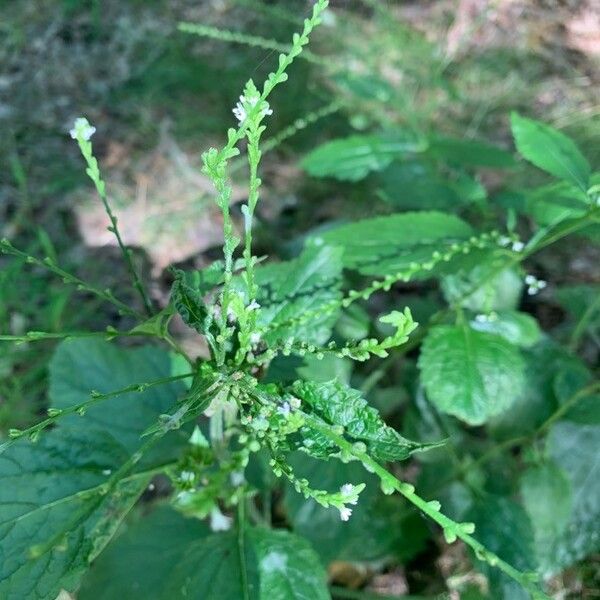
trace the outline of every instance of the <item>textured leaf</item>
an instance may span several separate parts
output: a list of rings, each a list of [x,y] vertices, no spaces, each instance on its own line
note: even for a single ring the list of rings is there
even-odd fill
[[[499,414],[508,409],[522,393],[524,385],[524,362],[517,348],[498,335],[475,331],[466,325],[434,327],[427,336],[423,344],[419,364],[421,371],[421,378],[431,402],[442,412],[453,415],[472,425],[479,425],[486,422],[491,416]]]
[[[512,154],[503,149],[481,141],[466,139],[460,139],[445,137],[434,137],[430,142],[430,146],[428,152],[434,156],[454,164],[476,167],[510,167],[516,164]]]
[[[391,460],[402,460],[408,458],[412,453],[436,445],[434,444],[422,444],[406,439],[392,428],[386,425],[375,409],[369,405],[360,392],[344,385],[335,380],[323,383],[300,381],[295,383],[292,390],[295,395],[308,404],[313,412],[330,424],[344,427],[345,434],[355,440],[364,442],[372,456],[382,461]]]
[[[541,338],[541,330],[535,318],[525,313],[514,311],[502,311],[491,315],[485,320],[480,320],[474,319],[470,324],[473,329],[498,335],[515,345],[525,347],[530,347],[537,343]]]
[[[110,487],[105,487],[111,475],[129,459],[130,453],[107,432],[75,430],[62,427],[47,434],[35,445],[23,439],[0,455],[0,554],[0,597],[7,600],[54,600],[62,587],[73,592],[84,570],[108,541],[121,520],[148,484],[150,476],[143,473],[131,476]]]
[[[382,170],[390,164],[393,159],[421,150],[421,144],[412,136],[405,133],[392,133],[376,135],[357,135],[328,142],[320,146],[307,155],[301,163],[303,168],[311,175],[315,177],[334,177],[340,180],[357,181],[367,176],[370,172]]]
[[[475,535],[480,542],[502,559],[521,571],[534,571],[536,566],[535,556],[533,548],[533,534],[529,518],[521,506],[509,498],[489,495],[481,498],[467,516],[475,525]],[[491,596],[495,600],[530,600],[530,595],[517,583],[497,569],[486,563],[475,561],[477,568],[483,572],[489,580]]]
[[[238,600],[245,597],[251,600],[325,600],[329,598],[325,573],[316,555],[306,541],[285,531],[256,528],[248,528],[243,537],[245,551],[241,559],[238,535],[234,531],[223,534],[215,534],[197,541],[187,546],[185,556],[174,571],[169,574],[169,581],[163,593],[156,600],[169,600],[183,596],[192,600]]]
[[[286,262],[270,264],[256,270],[256,280],[260,291],[257,299],[261,307],[258,325],[275,329],[264,337],[271,343],[291,337],[316,344],[325,342],[329,337],[339,313],[341,297],[342,249],[328,247],[312,247],[306,249],[298,258]],[[312,317],[296,324],[292,321],[310,310]]]
[[[355,461],[345,464],[335,460],[316,460],[299,451],[289,457],[296,476],[305,478],[314,486],[334,492],[347,483],[365,483],[366,487],[361,494],[357,505],[352,507],[352,515],[348,522],[341,521],[339,511],[333,507],[325,508],[312,499],[307,500],[290,485],[286,487],[284,501],[287,513],[294,530],[310,541],[324,562],[328,563],[335,560],[352,561],[372,561],[379,560],[393,553],[396,557],[409,558],[421,550],[428,535],[428,529],[422,518],[415,514],[416,519],[412,519],[397,497],[385,497],[380,490],[379,481],[374,475],[367,473],[362,465]]]
[[[549,454],[557,465],[567,475],[572,491],[572,509],[568,523],[560,535],[556,537],[548,552],[547,571],[553,573],[571,565],[588,555],[600,550],[600,463],[598,449],[600,445],[600,425],[585,425],[564,421],[554,425],[548,437],[547,444]]]
[[[562,133],[549,126],[537,121],[522,117],[514,112],[511,118],[512,130],[517,148],[522,156],[539,168],[558,178],[570,182],[585,192],[588,186],[590,174],[590,166],[573,141]]]
[[[174,360],[171,354],[158,348],[148,346],[131,349],[120,348],[106,341],[94,339],[72,339],[59,344],[50,364],[50,383],[49,394],[52,408],[64,408],[90,400],[92,391],[107,393],[135,384],[147,382],[171,376],[174,369]],[[92,427],[107,431],[120,443],[133,453],[141,444],[140,435],[145,429],[157,421],[158,416],[172,408],[185,388],[181,382],[173,382],[149,388],[141,392],[131,392],[101,401],[98,405],[90,407],[84,416],[65,416],[60,422],[76,427]],[[175,446],[184,441],[184,434],[175,433],[159,443],[164,451]]]
[[[383,275],[404,269],[414,262],[418,263],[431,260],[432,255],[436,250],[442,252],[455,242],[464,241],[472,235],[472,228],[458,217],[438,212],[425,212],[411,212],[363,220],[335,228],[312,238],[311,243],[338,246],[344,248],[343,261],[344,266],[371,275]]]
[[[551,563],[552,547],[555,539],[564,533],[570,519],[572,506],[572,493],[570,481],[565,473],[555,463],[547,462],[542,464],[530,467],[522,475],[520,485],[524,505],[529,515],[533,528],[535,540],[535,549],[540,569],[542,573],[552,570]]]
[[[208,309],[203,300],[203,296],[207,291],[204,287],[203,283],[199,278],[201,272],[199,271],[188,273],[181,271],[175,271],[175,280],[172,286],[171,295],[171,302],[175,309],[180,315],[185,323],[200,333],[208,333],[212,319],[209,314]]]

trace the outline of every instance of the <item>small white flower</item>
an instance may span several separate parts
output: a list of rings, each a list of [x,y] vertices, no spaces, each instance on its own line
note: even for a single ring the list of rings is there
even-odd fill
[[[289,402],[284,402],[282,405],[277,408],[277,413],[284,417],[285,418],[289,417],[289,416],[291,409]]]
[[[254,300],[246,307],[248,311],[256,310],[260,308],[260,304],[255,300]]]
[[[260,333],[255,332],[250,335],[250,340],[251,344],[255,345],[259,343],[261,341],[261,337]]]
[[[91,126],[87,119],[83,117],[80,117],[75,120],[73,128],[69,132],[72,139],[82,139],[88,141],[96,131],[95,127]]]
[[[537,282],[537,278],[536,280],[535,276],[528,274],[530,275],[526,275],[524,280],[527,285],[532,285],[536,283]]]
[[[537,285],[538,289],[543,289],[547,286],[547,282],[543,280],[538,280]]]
[[[512,245],[512,250],[515,252],[521,252],[524,248],[524,243],[520,241],[514,241]]]
[[[511,243],[511,239],[509,237],[505,236],[501,236],[498,240],[499,245],[506,247],[507,246]]]
[[[348,521],[352,513],[352,509],[344,506],[340,510],[340,517],[342,521]]]
[[[289,400],[290,406],[294,409],[299,409],[301,405],[301,401],[299,398],[293,397]]]
[[[236,104],[236,107],[232,109],[234,115],[240,124],[241,124],[245,121],[247,117],[247,113],[241,101]],[[240,100],[244,99],[241,95]]]
[[[273,113],[273,111],[268,105],[264,108],[263,108],[261,112],[263,117],[272,115]]]
[[[532,296],[537,294],[539,290],[537,289],[539,288],[535,287],[531,286],[533,287],[529,287],[527,291],[528,295]]]
[[[232,485],[237,487],[242,485],[243,484],[245,480],[243,472],[235,471],[230,474],[230,480]]]
[[[210,518],[210,527],[213,532],[220,531],[226,531],[230,529],[232,525],[233,520],[225,515],[216,507],[211,511]]]
[[[180,480],[184,482],[192,482],[195,478],[195,473],[190,471],[182,471],[180,474]]]
[[[340,489],[340,492],[345,495],[349,495],[353,493],[354,489],[354,488],[353,484],[349,483],[342,485]]]
[[[483,314],[478,314],[477,316],[476,314],[475,320],[476,322],[483,323],[488,322],[488,318],[487,315]]]
[[[107,476],[111,474],[112,472],[112,470],[110,469],[104,469],[102,472],[103,475]]]

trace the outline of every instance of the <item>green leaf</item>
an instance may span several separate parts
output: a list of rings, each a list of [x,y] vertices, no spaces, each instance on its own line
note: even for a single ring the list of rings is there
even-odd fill
[[[533,528],[535,540],[535,550],[542,573],[546,572],[551,564],[551,549],[555,539],[564,533],[570,519],[572,507],[572,493],[570,481],[565,473],[554,462],[547,462],[527,468],[521,477],[520,486],[524,505],[529,515]]]
[[[51,407],[61,409],[90,400],[92,391],[107,393],[135,384],[140,384],[171,376],[175,367],[173,356],[158,348],[148,346],[131,349],[120,348],[111,343],[96,339],[71,339],[63,342],[58,346],[50,364],[50,381],[49,394]],[[104,400],[89,408],[83,416],[66,416],[60,421],[73,427],[96,428],[110,432],[114,438],[132,453],[141,445],[140,435],[145,429],[156,422],[159,416],[174,406],[185,387],[181,382],[171,382],[166,384],[152,387],[140,392],[131,392]],[[164,452],[172,451],[185,441],[185,434],[175,432],[158,444]]]
[[[569,182],[586,192],[589,184],[590,170],[589,164],[572,140],[557,130],[540,122],[513,113],[511,117],[512,130],[516,146],[522,156],[539,168],[558,178]]]
[[[341,521],[339,510],[333,507],[325,508],[312,499],[307,500],[290,485],[286,486],[284,500],[286,512],[295,532],[308,539],[326,564],[334,560],[353,561],[373,561],[380,560],[393,553],[396,557],[410,558],[423,549],[425,540],[429,537],[427,527],[421,517],[415,514],[413,519],[397,496],[387,497],[381,493],[378,478],[367,472],[359,462],[342,463],[336,460],[317,460],[300,452],[290,455],[289,460],[297,477],[305,478],[314,485],[334,493],[347,483],[366,483],[366,487],[361,494],[357,505],[352,507],[352,515],[348,522]]]
[[[541,338],[541,331],[539,325],[535,319],[528,314],[516,311],[501,311],[487,315],[481,315],[482,319],[475,319],[470,322],[471,327],[476,330],[495,334],[501,336],[511,343],[523,347],[530,347],[536,344]]]
[[[111,485],[110,476],[131,458],[129,451],[106,431],[60,428],[47,434],[35,445],[23,439],[0,455],[0,540],[0,597],[9,599],[54,600],[62,587],[73,592],[81,575],[111,537],[122,519],[151,480],[151,474],[135,473]]]
[[[571,403],[571,408],[564,414],[563,419],[583,424],[600,424],[600,390],[596,387],[596,392],[584,393],[583,389],[594,383],[594,376],[584,364],[573,359],[572,364],[562,364],[554,380],[554,391],[560,404]],[[577,399],[572,403],[573,398]]]
[[[253,600],[325,600],[329,598],[325,573],[316,555],[306,541],[285,531],[256,528],[247,528],[243,536],[244,552],[240,552],[238,532],[214,534],[188,545],[183,559],[169,575],[167,586],[157,600],[169,600],[183,596],[192,600],[238,600],[245,598]]]
[[[437,158],[455,164],[473,167],[490,167],[503,168],[515,166],[515,160],[511,153],[503,149],[481,141],[466,139],[461,139],[446,137],[434,137],[430,142],[430,146],[428,152]]]
[[[428,334],[423,344],[419,363],[422,381],[430,400],[440,411],[457,417],[471,425],[481,425],[494,416],[506,411],[524,391],[524,362],[517,348],[500,336],[474,330],[466,325],[434,327]]]
[[[519,570],[533,572],[536,566],[535,555],[533,547],[533,533],[530,521],[525,511],[519,504],[508,498],[500,496],[487,495],[481,497],[468,515],[470,521],[474,522],[477,539],[488,549]],[[497,569],[484,562],[475,561],[477,568],[485,574],[489,581],[491,596],[495,600],[530,600],[530,596],[521,586]]]
[[[186,324],[200,333],[205,334],[209,334],[212,318],[203,300],[203,294],[207,291],[204,287],[202,280],[199,279],[201,272],[197,271],[188,273],[179,270],[175,270],[175,278],[171,292],[171,302],[175,309],[180,315]]]
[[[204,538],[211,534],[207,525],[196,519],[183,517],[169,506],[165,505],[154,509],[148,516],[138,515],[137,521],[130,523],[126,521],[123,533],[114,539],[83,578],[82,585],[77,595],[78,600],[106,600],[143,598],[149,600],[160,597],[161,591],[166,585],[172,572],[183,559],[188,547],[200,538]]]
[[[339,180],[354,181],[361,180],[373,171],[381,171],[397,158],[423,150],[422,144],[410,134],[397,132],[386,134],[356,135],[331,141],[320,146],[307,155],[300,164],[312,177],[333,177]]]
[[[403,460],[409,457],[412,453],[434,447],[440,444],[422,444],[407,439],[403,437],[391,427],[387,426],[375,409],[369,405],[360,392],[344,385],[335,380],[323,383],[299,381],[292,386],[292,392],[306,404],[310,407],[311,411],[327,422],[334,426],[342,426],[346,435],[356,441],[360,441],[366,444],[371,455],[378,460],[386,461]]]
[[[549,225],[554,224],[564,219],[582,216],[589,208],[589,201],[586,194],[578,187],[567,181],[558,181],[535,189],[527,193],[525,200],[525,209],[539,225]],[[592,177],[590,184],[594,182]]]
[[[259,287],[258,302],[261,307],[257,325],[271,329],[265,335],[266,342],[272,343],[292,337],[314,344],[324,343],[329,337],[341,307],[342,249],[330,247],[312,247],[306,249],[298,258],[289,261],[267,265],[256,270],[256,281]],[[295,322],[307,312],[311,312],[311,319]]]
[[[600,462],[598,458],[598,449],[600,445],[600,425],[585,425],[564,421],[554,425],[549,434],[547,442],[547,450],[549,455],[569,479],[572,491],[572,509],[568,523],[549,549],[546,569],[548,573],[555,573],[569,566],[600,549]]]
[[[343,263],[345,267],[370,275],[385,275],[406,268],[413,262],[420,263],[430,261],[434,252],[444,252],[451,244],[467,240],[473,233],[469,225],[457,217],[445,213],[424,211],[391,215],[364,220],[334,228],[310,239],[310,244],[325,244],[344,248]]]

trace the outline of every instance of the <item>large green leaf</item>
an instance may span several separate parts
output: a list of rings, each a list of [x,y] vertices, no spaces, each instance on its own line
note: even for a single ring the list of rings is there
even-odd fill
[[[89,563],[102,549],[113,534],[121,520],[148,484],[151,476],[142,472],[112,483],[111,476],[131,458],[129,451],[106,431],[61,428],[47,434],[35,445],[24,439],[7,449],[0,458],[0,597],[7,600],[54,600],[62,587],[72,592]]]
[[[492,333],[503,337],[509,342],[518,346],[526,347],[530,347],[536,344],[541,338],[541,330],[537,321],[529,314],[511,310],[508,310],[488,315],[481,315],[477,318],[471,321],[471,327],[476,330]]]
[[[290,485],[286,487],[284,501],[287,514],[295,531],[308,539],[325,563],[336,560],[353,561],[371,561],[380,560],[392,554],[403,559],[410,558],[423,549],[424,543],[428,536],[428,529],[422,518],[406,509],[398,498],[384,496],[380,490],[379,481],[375,476],[367,472],[359,462],[342,463],[337,460],[318,460],[299,452],[290,455],[289,460],[296,476],[306,478],[313,486],[336,493],[345,483],[367,484],[356,506],[352,507],[352,515],[348,522],[341,521],[339,511],[333,507],[325,508],[311,499],[306,499]]]
[[[431,330],[424,341],[419,362],[422,380],[430,400],[442,412],[453,415],[472,425],[481,425],[491,417],[507,410],[522,393],[524,385],[524,362],[517,348],[502,337],[490,333],[475,331],[467,324],[451,326],[438,326]]]
[[[180,597],[196,600],[238,600],[244,598],[248,600],[325,600],[329,598],[325,573],[314,551],[306,541],[285,531],[259,528],[247,528],[242,536],[235,531],[210,535],[187,545],[184,557],[174,570],[166,574],[167,583],[161,594],[149,597],[158,600],[169,600]]]
[[[297,258],[290,261],[275,263],[256,269],[256,281],[259,287],[258,302],[261,308],[258,324],[274,330],[266,334],[265,339],[271,343],[291,337],[316,344],[325,342],[329,337],[338,315],[341,304],[342,249],[329,247],[312,247],[307,249]],[[310,319],[300,319],[306,312],[311,314]]]
[[[569,182],[586,192],[589,183],[590,167],[588,162],[571,139],[555,129],[540,122],[513,113],[511,117],[512,130],[517,148],[522,156],[539,168],[561,179]]]
[[[131,349],[121,348],[104,340],[92,339],[72,339],[59,344],[50,364],[50,383],[49,394],[52,407],[61,409],[90,400],[92,391],[106,393],[118,390],[134,384],[140,384],[171,376],[175,363],[173,355],[158,348],[148,346]],[[140,435],[148,427],[157,421],[158,416],[172,408],[185,388],[181,382],[172,382],[152,387],[140,392],[131,392],[103,400],[95,406],[90,407],[83,416],[66,416],[60,422],[77,427],[97,428],[108,432],[132,453],[141,445]],[[185,434],[176,432],[169,437],[169,446],[183,442]]]
[[[346,435],[355,440],[364,442],[372,456],[379,460],[403,460],[407,458],[413,453],[437,445],[435,444],[422,444],[405,438],[392,428],[386,425],[375,408],[370,407],[359,391],[353,389],[334,380],[320,383],[309,381],[299,381],[294,384],[292,392],[310,407],[311,411],[332,425],[343,427]],[[325,457],[329,445],[325,444]]]
[[[585,425],[564,421],[556,424],[550,432],[547,442],[548,453],[567,476],[572,492],[572,507],[568,523],[555,538],[549,549],[546,570],[553,573],[571,565],[588,555],[600,550],[600,463],[598,451],[600,447],[600,425]]]
[[[315,177],[334,177],[340,180],[357,181],[367,176],[370,172],[382,170],[390,164],[393,159],[421,150],[421,145],[414,137],[405,133],[357,135],[328,142],[320,146],[307,155],[301,163],[303,168],[311,175]]]
[[[126,520],[123,533],[114,539],[83,578],[82,585],[77,595],[78,600],[128,600],[157,598],[166,585],[171,573],[182,560],[189,545],[200,538],[204,538],[210,534],[207,525],[196,519],[184,517],[166,505],[155,509],[147,516],[139,516],[137,520],[129,525]]]
[[[418,263],[430,261],[434,252],[443,252],[454,243],[468,239],[473,233],[469,225],[457,217],[439,212],[422,211],[398,214],[368,219],[345,225],[329,230],[310,239],[312,244],[328,244],[344,248],[343,260],[344,266],[371,275],[383,275],[405,269],[413,262]]]
[[[492,167],[501,168],[510,167],[515,165],[515,160],[511,153],[503,149],[478,140],[465,139],[461,139],[439,136],[430,140],[430,145],[428,152],[434,156],[450,163],[468,166],[479,167]]]
[[[535,549],[540,570],[544,573],[552,569],[552,548],[556,539],[564,534],[571,515],[572,503],[572,494],[571,485],[566,473],[553,462],[546,462],[528,468],[521,477],[520,485],[523,502],[532,523],[535,540]]]

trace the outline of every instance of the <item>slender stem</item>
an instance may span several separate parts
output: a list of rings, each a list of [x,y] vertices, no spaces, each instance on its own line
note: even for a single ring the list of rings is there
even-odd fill
[[[95,337],[103,337],[107,339],[111,339],[115,337],[155,337],[153,333],[145,332],[119,331],[108,327],[106,331],[92,332],[87,331],[77,332],[46,332],[32,331],[28,332],[24,335],[10,335],[0,334],[0,341],[4,341],[20,343],[43,340],[54,339],[84,338]]]
[[[569,343],[569,347],[572,352],[576,351],[581,339],[591,320],[594,315],[600,308],[600,294],[598,294],[594,301],[587,307],[573,331]]]
[[[245,513],[245,506],[246,498],[243,496],[239,501],[237,507],[237,531],[238,553],[241,574],[243,595],[244,600],[250,600],[248,577],[246,565],[245,542],[245,522],[246,518]]]
[[[367,470],[377,475],[386,489],[395,490],[399,493],[431,519],[441,526],[448,541],[459,538],[473,550],[478,559],[498,568],[531,593],[534,599],[551,600],[533,582],[533,574],[525,574],[515,568],[490,551],[468,533],[473,531],[473,525],[469,524],[456,522],[440,512],[439,505],[436,501],[428,502],[416,494],[413,486],[398,479],[365,452],[359,449],[353,444],[333,431],[330,425],[313,415],[303,414],[306,422],[309,426],[332,441],[342,450],[362,462]]]
[[[61,277],[65,283],[76,285],[79,291],[88,292],[116,306],[122,313],[140,318],[144,318],[139,313],[115,297],[109,289],[102,290],[91,285],[61,268],[49,257],[44,258],[43,260],[16,249],[6,238],[0,241],[0,252],[21,258],[30,264],[42,267],[55,274]]]

